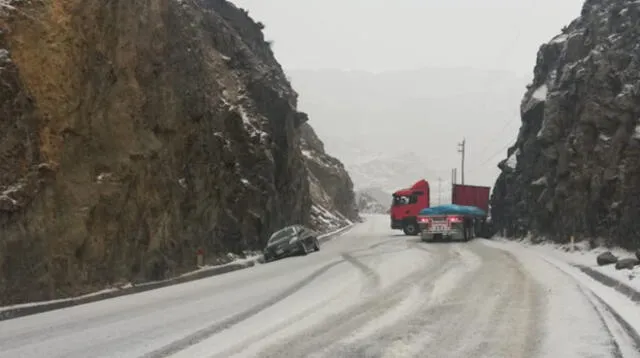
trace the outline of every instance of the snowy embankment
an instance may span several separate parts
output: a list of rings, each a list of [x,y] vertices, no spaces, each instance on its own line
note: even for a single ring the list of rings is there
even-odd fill
[[[0,321],[44,312],[107,299],[151,290],[222,274],[247,268],[252,267],[261,262],[262,254],[252,252],[248,252],[245,258],[233,257],[231,262],[220,265],[206,265],[196,270],[174,277],[165,280],[148,282],[136,284],[128,283],[117,287],[113,287],[84,295],[61,299],[20,304],[0,307]],[[342,234],[353,227],[353,223],[318,236],[319,242],[325,242]]]
[[[636,258],[635,253],[619,248],[612,248],[610,249],[599,247],[591,249],[588,242],[583,241],[573,244],[557,244],[546,242],[536,244],[532,243],[530,239],[525,239],[514,242],[527,247],[545,256],[557,259],[579,268],[587,272],[595,272],[618,282],[619,284],[628,286],[634,290],[640,292],[640,266],[630,269],[616,269],[615,264],[600,266],[597,263],[597,257],[602,254],[609,251],[619,259],[630,258]],[[504,242],[513,242],[505,239],[497,239]]]
[[[531,260],[544,261],[562,272],[582,291],[592,306],[596,309],[612,335],[620,345],[623,356],[627,356],[626,352],[635,356],[640,348],[640,278],[637,277],[640,272],[640,268],[616,270],[615,265],[597,266],[597,256],[607,251],[612,251],[619,259],[635,257],[633,253],[620,249],[607,250],[603,248],[589,249],[587,243],[577,243],[573,245],[562,245],[550,243],[534,244],[528,239],[513,241],[501,238],[485,241],[488,245],[496,247],[512,253],[517,257]],[[565,310],[575,306],[575,300],[568,300],[563,304]],[[565,322],[566,331],[576,331],[580,327],[572,327],[570,322]],[[568,283],[546,283],[559,287]],[[550,277],[541,273],[537,277]],[[563,324],[561,321],[552,324]],[[531,267],[536,265],[526,265]]]

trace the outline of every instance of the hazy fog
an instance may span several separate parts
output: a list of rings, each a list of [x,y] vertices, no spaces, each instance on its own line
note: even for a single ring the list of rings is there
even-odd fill
[[[410,184],[418,178],[425,177],[435,182],[439,175],[445,181],[449,180],[451,168],[461,163],[455,145],[465,137],[467,143],[466,182],[481,185],[491,185],[498,170],[492,161],[486,162],[488,158],[496,153],[495,144],[503,146],[516,137],[518,106],[527,81],[512,74],[468,69],[421,70],[376,74],[343,72],[336,70],[323,70],[319,71],[295,70],[289,71],[293,84],[301,93],[300,108],[313,114],[313,124],[331,152],[335,153],[345,162],[358,186],[381,186],[387,190]],[[515,123],[496,136],[496,124],[504,126],[509,123]]]
[[[442,178],[445,193],[452,166],[460,166],[456,145],[464,137],[467,141],[466,184],[492,185],[498,173],[495,164],[505,156],[506,148],[515,137],[519,126],[519,106],[526,84],[530,81],[538,47],[559,32],[561,28],[580,14],[582,0],[386,0],[235,0],[236,4],[247,9],[252,17],[264,23],[267,38],[274,41],[274,51],[300,95],[300,109],[309,113],[313,125],[331,153],[344,161],[358,187],[380,186],[388,190],[410,184],[421,176],[432,181],[433,198],[437,197],[437,177]]]

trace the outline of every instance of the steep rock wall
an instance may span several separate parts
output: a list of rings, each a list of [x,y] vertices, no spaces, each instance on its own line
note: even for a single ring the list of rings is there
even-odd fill
[[[300,127],[308,118],[296,110],[297,97],[262,34],[261,29],[245,12],[224,0],[112,0],[13,1],[16,9],[4,8],[0,17],[0,272],[0,304],[55,298],[96,290],[117,282],[161,279],[194,268],[196,248],[204,247],[209,264],[226,253],[260,248],[270,233],[285,224],[310,222],[312,206],[307,166],[301,151]]]
[[[541,46],[534,72],[534,78],[523,99],[521,109],[522,125],[515,145],[508,150],[508,158],[498,165],[503,170],[496,183],[492,199],[492,216],[498,230],[504,229],[510,236],[521,236],[530,233],[564,242],[572,235],[582,238],[604,238],[608,243],[631,247],[640,245],[640,171],[640,9],[638,2],[625,0],[589,0],[584,3],[581,15],[548,43]]]
[[[352,181],[342,162],[326,153],[323,142],[318,137],[313,129],[307,122],[300,126],[302,140],[301,147],[309,173],[309,180],[313,205],[311,209],[311,225],[315,227],[328,227],[333,230],[360,220]]]

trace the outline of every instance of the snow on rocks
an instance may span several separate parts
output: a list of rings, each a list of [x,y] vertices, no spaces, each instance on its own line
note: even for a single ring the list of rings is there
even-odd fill
[[[251,106],[249,100],[245,95],[235,91],[224,89],[222,92],[221,100],[223,105],[227,107],[231,111],[237,113],[242,121],[245,129],[251,137],[259,137],[261,144],[266,144],[270,137],[268,133],[262,129],[263,125],[267,120],[263,116],[256,114],[251,110]]]
[[[567,41],[568,37],[568,35],[566,34],[561,34],[556,36],[549,42],[552,43],[563,43]]]
[[[261,121],[257,118],[250,116],[245,107],[239,104],[236,108],[242,119],[246,130],[247,130],[251,137],[259,137],[262,143],[265,143],[269,136],[266,132],[261,129],[259,124]]]
[[[538,101],[545,101],[547,96],[548,90],[547,84],[543,84],[534,91],[532,95],[532,98]]]
[[[332,212],[320,205],[314,204],[311,208],[311,214],[312,226],[319,228],[322,228],[322,231],[331,231],[338,230],[345,226],[352,225],[353,223],[338,212]]]
[[[0,69],[4,68],[1,66],[9,63],[11,63],[11,60],[9,51],[5,49],[1,49],[0,47]]]
[[[23,0],[0,0],[0,14],[10,10],[15,10],[15,8],[14,4],[21,2]]]
[[[13,199],[10,195],[17,192],[23,188],[23,184],[22,183],[18,183],[7,187],[3,190],[0,193],[0,199],[5,199],[13,203],[14,205],[18,203],[17,200]]]
[[[509,156],[506,162],[506,164],[509,168],[514,169],[516,168],[518,161],[517,157],[520,153],[520,149],[517,149],[516,151]]]
[[[632,138],[635,139],[640,140],[640,124],[636,126],[632,135]]]
[[[0,210],[9,211],[14,211],[19,208],[21,204],[16,198],[16,197],[24,187],[24,183],[20,182],[17,183],[4,188],[0,188]]]
[[[531,93],[530,98],[526,102],[526,104],[522,106],[522,113],[526,113],[540,103],[545,102],[547,98],[548,92],[548,88],[546,84],[543,84],[537,88]]]
[[[548,185],[548,181],[546,176],[544,176],[532,182],[531,185],[536,186],[544,186]]]

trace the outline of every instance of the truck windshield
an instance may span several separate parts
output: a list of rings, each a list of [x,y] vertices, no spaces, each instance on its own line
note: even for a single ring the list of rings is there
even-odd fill
[[[409,196],[399,195],[393,195],[393,199],[392,206],[395,206],[406,205],[410,203],[411,203],[411,199]]]

